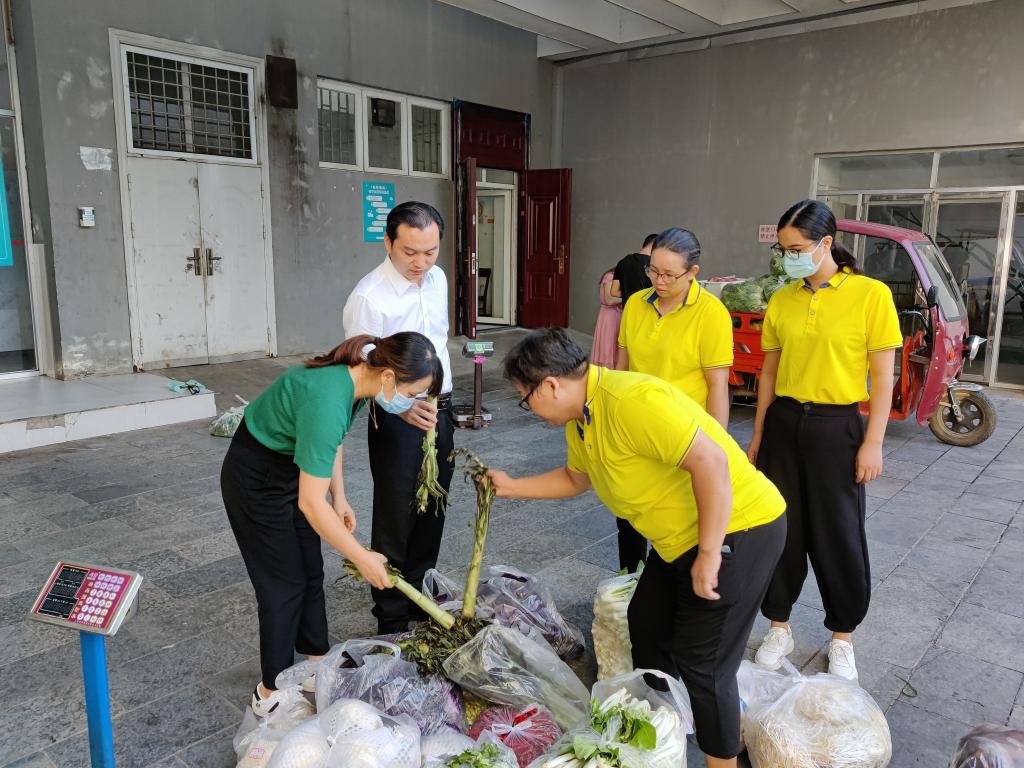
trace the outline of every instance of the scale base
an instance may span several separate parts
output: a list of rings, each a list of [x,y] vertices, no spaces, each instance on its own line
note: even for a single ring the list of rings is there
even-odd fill
[[[489,426],[492,419],[492,414],[485,408],[481,408],[480,416],[476,416],[474,406],[470,405],[457,405],[452,408],[455,424],[458,428],[472,428],[477,429]]]

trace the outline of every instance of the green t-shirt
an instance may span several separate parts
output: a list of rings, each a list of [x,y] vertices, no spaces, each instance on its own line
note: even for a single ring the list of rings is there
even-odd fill
[[[250,433],[266,448],[294,457],[294,463],[309,475],[330,479],[337,451],[350,427],[352,418],[360,403],[354,403],[354,386],[348,366],[334,365],[321,368],[293,367],[280,376],[272,385],[245,408],[245,423]]]

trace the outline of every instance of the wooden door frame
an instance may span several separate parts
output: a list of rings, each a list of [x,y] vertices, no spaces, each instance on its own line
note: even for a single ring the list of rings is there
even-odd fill
[[[131,203],[126,160],[129,154],[126,126],[127,112],[123,97],[125,85],[122,66],[122,49],[126,46],[138,46],[177,55],[253,69],[252,117],[254,121],[256,164],[260,167],[262,191],[260,203],[262,208],[264,236],[264,261],[266,278],[267,354],[275,358],[278,353],[276,321],[276,298],[273,263],[269,166],[269,145],[265,104],[262,96],[266,90],[265,63],[263,59],[119,29],[111,28],[108,33],[110,49],[123,241],[133,368],[142,371],[141,327],[138,320],[140,307],[135,269]],[[218,162],[218,158],[211,156],[207,158],[189,158],[190,162]]]

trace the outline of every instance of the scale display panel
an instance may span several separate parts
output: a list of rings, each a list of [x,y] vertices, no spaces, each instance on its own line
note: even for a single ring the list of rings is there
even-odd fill
[[[134,607],[143,577],[138,573],[111,568],[64,562],[58,562],[33,606],[29,615],[35,619],[87,632],[105,635],[115,634]]]
[[[490,341],[480,341],[472,340],[465,342],[463,350],[463,356],[468,357],[481,356],[488,357],[492,355],[494,351],[494,344]]]

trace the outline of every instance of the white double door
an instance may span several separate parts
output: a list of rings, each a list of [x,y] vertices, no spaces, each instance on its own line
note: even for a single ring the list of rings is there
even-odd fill
[[[157,368],[258,357],[270,354],[270,302],[263,199],[262,172],[258,166],[137,157],[127,158],[130,205],[135,313],[133,326],[141,368]]]

